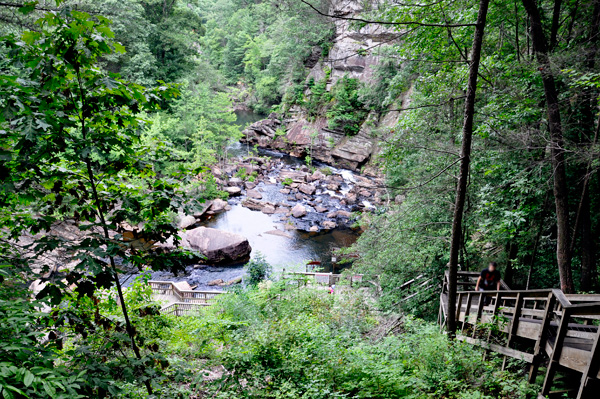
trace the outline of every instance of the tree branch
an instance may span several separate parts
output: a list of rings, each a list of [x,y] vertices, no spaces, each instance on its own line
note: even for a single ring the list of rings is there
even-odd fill
[[[321,11],[309,2],[305,0],[300,0],[300,2],[306,5],[322,16],[328,17],[330,18],[343,20],[354,21],[369,24],[389,25],[394,26],[423,26],[430,27],[449,28],[461,27],[476,26],[476,23],[454,24],[441,24],[427,23],[415,21],[394,22],[390,21],[378,21],[368,20],[363,18],[347,17],[340,15],[334,15],[326,13]]]

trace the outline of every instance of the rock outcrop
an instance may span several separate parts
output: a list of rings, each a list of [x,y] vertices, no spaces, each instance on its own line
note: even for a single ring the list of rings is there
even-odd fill
[[[347,136],[341,131],[329,128],[328,120],[324,117],[309,118],[306,111],[295,105],[286,115],[283,121],[273,113],[266,119],[250,125],[244,132],[243,140],[258,146],[283,151],[297,157],[304,157],[308,155],[312,158],[332,165],[355,170],[362,169],[365,174],[378,175],[377,167],[370,167],[370,161],[378,151],[374,130],[393,126],[398,122],[399,113],[395,111],[379,113],[371,112],[355,136]],[[372,84],[376,78],[374,69],[381,61],[378,52],[381,47],[394,44],[394,40],[401,38],[401,33],[392,28],[374,24],[368,24],[359,28],[346,19],[333,19],[335,33],[328,56],[315,62],[312,55],[307,80],[319,81],[328,77],[327,90],[331,90],[338,80],[345,76],[356,79],[365,84]],[[347,17],[357,17],[363,10],[363,2],[356,0],[331,0],[329,14]],[[404,99],[398,99],[400,104]]]
[[[206,263],[213,264],[224,264],[244,261],[250,255],[251,249],[250,245],[247,239],[240,235],[215,229],[203,227],[199,227],[188,231],[185,236],[185,244],[190,248],[203,254],[206,258]]]

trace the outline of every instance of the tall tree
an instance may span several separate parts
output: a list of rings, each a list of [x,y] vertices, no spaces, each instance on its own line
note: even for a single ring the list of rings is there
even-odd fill
[[[20,37],[10,36],[2,38],[2,43],[9,51],[9,67],[0,76],[0,149],[0,231],[16,246],[21,237],[43,233],[43,238],[34,237],[33,256],[22,257],[28,261],[42,263],[46,270],[59,266],[45,260],[58,250],[69,254],[66,282],[62,277],[51,279],[38,296],[51,298],[54,305],[59,305],[74,287],[77,295],[94,297],[96,290],[116,287],[131,351],[136,359],[131,361],[135,376],[152,394],[152,378],[140,344],[124,298],[119,276],[123,270],[121,265],[139,267],[154,263],[146,251],[141,251],[117,232],[124,221],[134,226],[144,222],[143,233],[147,241],[162,242],[178,232],[167,216],[184,204],[183,188],[174,180],[157,176],[152,169],[153,154],[149,154],[139,143],[139,135],[144,123],[139,116],[140,111],[154,111],[178,91],[167,84],[151,91],[102,70],[98,65],[103,56],[122,50],[122,45],[113,41],[108,19],[78,11],[45,14],[38,22],[39,31],[25,31]],[[75,238],[63,238],[57,231],[64,223],[79,231]],[[32,267],[23,271],[34,280],[41,277],[39,271]]]
[[[549,57],[546,36],[543,29],[539,8],[534,0],[522,0],[523,4],[531,21],[531,34],[534,51],[538,62],[544,89],[547,110],[553,172],[553,188],[556,212],[557,230],[557,243],[556,250],[561,289],[567,293],[575,293],[571,267],[570,238],[568,192],[568,184],[566,174],[566,166],[563,133],[557,88]]]
[[[472,139],[475,109],[475,102],[480,60],[487,15],[489,0],[481,0],[480,3],[471,53],[468,83],[465,105],[462,141],[460,156],[460,169],[457,186],[451,234],[451,239],[449,269],[449,290],[448,294],[447,327],[450,334],[454,334],[456,329],[456,303],[458,258],[461,245],[462,231],[462,223],[469,175]]]

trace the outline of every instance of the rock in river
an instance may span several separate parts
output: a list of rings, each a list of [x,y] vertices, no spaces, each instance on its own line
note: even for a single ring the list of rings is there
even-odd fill
[[[298,204],[294,206],[291,211],[293,216],[296,218],[300,218],[306,215],[307,214],[307,210],[306,209],[303,205],[299,204]]]
[[[247,239],[240,235],[215,229],[203,227],[200,227],[187,231],[186,238],[188,244],[191,248],[200,252],[207,257],[206,262],[212,264],[231,263],[243,260],[248,257],[251,251],[250,245]]]
[[[226,191],[231,196],[237,196],[241,195],[241,190],[239,187],[235,187],[231,186],[233,187],[227,187],[223,190]]]
[[[262,199],[262,194],[259,192],[255,190],[247,190],[246,196],[249,198],[258,199]]]
[[[268,204],[264,206],[261,211],[266,214],[274,214],[276,211],[275,207],[273,205],[269,204]]]
[[[227,205],[228,205],[226,201],[225,201],[218,198],[214,200],[213,200],[209,211],[212,213],[220,213],[226,210]]]
[[[337,223],[334,221],[323,221],[321,224],[322,228],[329,230],[335,229],[337,227]]]
[[[303,193],[308,195],[312,195],[315,193],[316,189],[316,188],[314,185],[310,184],[302,184],[299,186],[299,190]]]
[[[179,227],[181,229],[186,229],[196,224],[196,218],[193,216],[187,215],[180,218]]]

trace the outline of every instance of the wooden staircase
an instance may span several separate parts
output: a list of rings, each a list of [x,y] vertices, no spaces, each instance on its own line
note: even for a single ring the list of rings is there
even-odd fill
[[[600,330],[598,326],[600,319],[600,295],[566,295],[560,290],[555,289],[541,290],[510,290],[505,283],[501,280],[502,291],[473,292],[479,272],[458,272],[459,286],[464,288],[457,293],[456,321],[458,326],[457,339],[467,342],[504,355],[504,366],[508,357],[521,360],[529,364],[529,381],[534,383],[540,366],[546,365],[546,373],[539,398],[554,397],[562,397],[566,394],[573,398],[582,399],[600,398],[600,392],[596,389],[600,376]],[[557,372],[564,370],[569,370],[579,373],[580,381],[577,388],[572,390],[551,391]],[[444,328],[448,311],[448,273],[446,273],[440,297],[439,324]]]
[[[223,293],[222,291],[206,291],[184,290],[177,287],[177,285],[169,281],[148,281],[149,284],[153,291],[155,298],[166,301],[168,304],[161,309],[162,314],[172,314],[178,316],[185,315],[195,311],[204,306],[209,306],[217,296]]]

